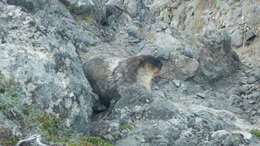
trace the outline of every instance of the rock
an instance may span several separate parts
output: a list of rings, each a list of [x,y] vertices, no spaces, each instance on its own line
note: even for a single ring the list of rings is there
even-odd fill
[[[200,146],[237,145],[259,145],[248,131],[259,128],[259,91],[260,87],[259,82],[260,77],[258,56],[259,52],[257,49],[259,37],[258,4],[257,0],[249,1],[230,0],[226,1],[188,0],[183,1],[179,0],[68,0],[2,0],[0,4],[0,72],[9,79],[13,79],[21,89],[18,103],[3,111],[0,109],[0,141],[11,136],[20,140],[35,134],[41,134],[43,143],[50,145],[55,141],[55,145],[70,145],[70,143],[65,144],[63,138],[72,142],[83,137],[91,137],[96,136],[107,140],[116,145],[181,146],[196,145]],[[0,107],[7,100],[1,95],[6,95],[6,87],[0,82]],[[57,136],[58,140],[51,140]]]
[[[117,142],[115,145],[116,146],[137,146],[141,144],[143,140],[142,141],[141,136],[130,136],[128,137],[127,137],[118,141]]]
[[[33,15],[24,11],[18,7],[0,3],[0,8],[1,12],[0,17],[5,20],[3,24],[2,20],[0,26],[8,31],[8,35],[3,36],[6,43],[0,45],[0,59],[0,70],[6,75],[10,76],[21,85],[26,97],[21,104],[31,105],[35,105],[41,110],[56,114],[63,119],[67,123],[67,127],[79,132],[88,133],[87,124],[92,113],[92,99],[96,96],[92,91],[92,89],[85,77],[81,62],[76,52],[76,49],[72,42],[64,40],[66,37],[61,31],[57,30],[57,26],[49,24],[43,25],[51,17],[57,20],[57,16],[62,15],[67,15],[67,21],[74,21],[65,8],[58,1],[54,0],[49,2],[45,5],[41,5],[43,8]],[[43,15],[51,11],[56,11],[61,13],[57,14]],[[58,29],[65,29],[67,23]],[[24,3],[19,1],[19,3],[14,3],[12,4],[19,5]],[[41,2],[42,1],[38,1],[34,3]],[[48,11],[43,10],[47,8]],[[70,26],[73,27],[72,22]]]
[[[258,68],[256,68],[252,73],[253,76],[258,80],[260,80],[260,69]]]
[[[237,47],[239,47],[243,45],[243,34],[241,30],[239,29],[235,29],[235,31],[231,34],[232,46]]]
[[[220,130],[215,132],[212,134],[212,140],[213,138],[215,142],[214,142],[210,144],[215,146],[219,145],[227,146],[232,145],[243,145],[248,144],[246,140],[244,138],[242,134],[236,133],[230,133],[224,130]]]
[[[92,21],[96,20],[99,23],[105,19],[105,12],[104,1],[102,0],[61,0],[62,3],[67,6],[70,11],[75,15],[78,17],[80,17],[83,19],[88,19],[88,21]]]
[[[41,9],[46,5],[47,1],[45,0],[35,0],[37,1],[33,0],[6,0],[7,3],[13,5],[19,6],[25,9],[29,12],[34,13]]]
[[[148,16],[144,14],[148,14],[148,10],[144,5],[142,1],[136,0],[128,0],[124,1],[120,0],[108,0],[106,4],[107,5],[111,6],[115,6],[121,9],[122,10],[123,10],[127,13],[133,18],[135,18],[139,20],[140,21],[144,21],[146,18]]]
[[[154,119],[159,120],[168,120],[175,116],[178,112],[179,113],[178,109],[173,106],[168,105],[170,104],[164,104],[163,102],[157,105],[151,106],[146,112],[145,118],[146,117],[147,119],[156,120]],[[164,105],[166,106],[161,106]]]
[[[162,33],[155,33],[155,39],[154,44],[158,47],[150,48],[145,48],[142,50],[142,54],[147,54],[155,56],[162,58],[165,58],[164,65],[162,69],[162,74],[163,78],[174,79],[179,79],[183,80],[192,79],[198,82],[202,82],[216,80],[229,75],[233,72],[237,70],[240,63],[239,59],[237,55],[231,48],[231,40],[229,35],[224,31],[209,30],[205,30],[203,34],[198,37],[188,36],[184,34],[177,32],[173,32],[173,35]],[[189,40],[189,43],[188,43],[184,40]],[[160,54],[157,53],[160,52]]]
[[[249,102],[250,104],[254,104],[258,102],[259,102],[260,97],[260,93],[258,93],[256,92],[248,96]]]
[[[248,84],[252,84],[256,82],[257,80],[257,78],[253,76],[251,78],[250,76],[247,82]]]
[[[208,94],[207,96],[207,93],[203,92],[205,93],[198,93],[196,96],[203,99],[207,98]]]
[[[143,105],[143,104],[152,102],[152,98],[150,96],[149,90],[148,90],[143,86],[139,84],[134,84],[126,87],[124,86],[119,87],[119,94],[121,98],[117,102],[115,101],[111,101],[115,103],[116,103],[114,107],[117,108],[123,107],[131,105]]]
[[[101,25],[107,26],[111,25],[113,26],[118,20],[121,15],[123,15],[123,9],[121,9],[114,5],[106,4],[105,18],[103,19],[101,23],[103,24]]]

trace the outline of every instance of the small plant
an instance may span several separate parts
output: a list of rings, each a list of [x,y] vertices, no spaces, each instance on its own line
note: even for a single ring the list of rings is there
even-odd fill
[[[69,146],[113,146],[112,144],[103,139],[99,137],[88,137],[84,138],[81,138],[76,142],[72,144],[67,145]]]
[[[16,83],[12,80],[6,79],[0,71],[0,111],[2,111],[7,110],[16,106],[20,103],[20,97],[22,94],[21,90]]]
[[[95,22],[94,21],[94,18],[91,16],[86,16],[85,18],[86,22],[91,23]]]
[[[123,125],[118,128],[121,130],[132,130],[134,128],[130,125]]]
[[[42,112],[38,118],[38,120],[40,123],[40,129],[44,132],[46,132],[50,140],[55,142],[58,141],[59,137],[58,135],[59,135],[58,131],[59,131],[61,121],[60,118],[55,115],[44,112]]]
[[[255,130],[251,130],[250,133],[256,136],[259,141],[260,139],[260,130],[254,129]]]

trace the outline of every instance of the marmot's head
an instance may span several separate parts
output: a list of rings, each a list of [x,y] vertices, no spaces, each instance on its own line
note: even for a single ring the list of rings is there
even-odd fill
[[[143,85],[148,89],[152,88],[151,87],[151,82],[154,77],[158,75],[162,67],[162,64],[160,60],[152,56],[148,55],[142,55],[138,56],[132,57],[127,60],[127,70],[126,75],[128,75],[124,77],[126,77],[128,81],[133,82],[137,82]]]
[[[159,73],[162,67],[162,64],[160,60],[152,56],[146,55],[141,55],[143,56],[139,56],[141,61],[140,62],[140,67],[146,70],[147,71],[151,72],[153,75],[153,77],[157,76]]]

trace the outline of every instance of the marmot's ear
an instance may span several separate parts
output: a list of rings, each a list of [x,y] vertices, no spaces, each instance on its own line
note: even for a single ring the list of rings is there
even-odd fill
[[[138,66],[141,66],[139,67],[144,66],[145,62],[146,62],[145,57],[144,55],[141,55],[137,57],[138,62]]]

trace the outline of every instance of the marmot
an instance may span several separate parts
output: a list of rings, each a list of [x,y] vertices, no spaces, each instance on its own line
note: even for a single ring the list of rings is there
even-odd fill
[[[151,82],[154,77],[158,75],[162,67],[162,64],[160,60],[152,56],[146,55],[141,55],[139,56],[130,57],[125,59],[117,57],[101,56],[95,57],[91,59],[84,64],[84,69],[86,76],[90,83],[95,93],[99,95],[101,104],[105,105],[107,109],[108,108],[112,99],[115,100],[119,99],[120,97],[118,93],[117,88],[122,85],[127,85],[135,83],[139,83],[149,90],[151,89]]]

